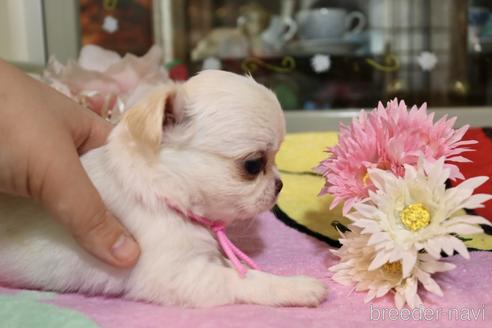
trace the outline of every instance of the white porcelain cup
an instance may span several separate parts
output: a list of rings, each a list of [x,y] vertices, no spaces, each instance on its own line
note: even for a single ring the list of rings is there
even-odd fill
[[[268,28],[263,32],[261,36],[262,40],[268,44],[272,45],[277,48],[282,46],[282,45],[293,37],[297,31],[297,24],[293,19],[289,17],[273,16],[270,21]]]
[[[299,11],[296,15],[296,20],[298,27],[298,34],[301,39],[337,39],[352,34],[357,34],[362,31],[366,24],[366,18],[364,14],[358,11],[354,11],[349,13],[346,10],[337,8],[319,8],[315,9],[307,9]]]

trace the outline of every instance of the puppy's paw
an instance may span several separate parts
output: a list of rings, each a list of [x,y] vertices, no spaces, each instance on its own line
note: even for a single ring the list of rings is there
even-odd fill
[[[313,307],[317,306],[326,298],[327,290],[326,286],[320,281],[311,277],[303,276],[284,277],[256,271],[252,271],[248,273],[247,285],[245,289],[242,289],[246,296],[240,300],[245,302],[273,306],[302,306]]]
[[[278,294],[280,297],[278,305],[301,306],[313,307],[318,306],[321,302],[325,300],[328,291],[324,283],[314,278],[303,276],[296,276],[292,277],[285,277],[281,278],[283,281],[278,287],[282,289]]]

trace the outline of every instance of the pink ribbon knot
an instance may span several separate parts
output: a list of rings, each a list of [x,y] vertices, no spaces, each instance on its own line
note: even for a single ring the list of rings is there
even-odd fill
[[[185,216],[189,219],[205,226],[215,233],[217,239],[226,256],[231,262],[241,278],[245,277],[247,270],[243,265],[240,260],[244,261],[247,265],[253,269],[259,270],[259,268],[254,261],[235,246],[226,235],[225,230],[225,223],[221,221],[213,221],[201,216],[195,215],[194,213],[188,212],[188,214],[184,214],[178,207],[174,206],[168,201],[164,199],[164,200],[168,207]]]
[[[254,269],[258,270],[259,269],[255,262],[249,257],[236,247],[230,240],[227,236],[225,232],[225,224],[221,221],[212,221],[206,218],[198,216],[194,214],[190,213],[187,217],[194,221],[210,228],[216,235],[218,241],[224,252],[229,259],[232,263],[234,267],[239,274],[241,278],[244,278],[247,272],[247,270],[243,265],[240,260],[244,261],[247,265]]]

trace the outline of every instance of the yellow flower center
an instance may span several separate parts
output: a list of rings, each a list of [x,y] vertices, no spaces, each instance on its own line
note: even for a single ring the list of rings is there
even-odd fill
[[[369,180],[369,176],[367,172],[365,172],[367,173],[363,176],[362,181],[364,185],[367,185]]]
[[[393,262],[387,263],[382,266],[382,270],[387,273],[392,274],[397,274],[401,275],[402,273],[402,266],[400,261],[396,261],[398,262]]]
[[[400,214],[400,219],[404,226],[409,230],[416,231],[425,227],[430,224],[430,214],[428,210],[424,207],[422,203],[414,203],[406,206]]]

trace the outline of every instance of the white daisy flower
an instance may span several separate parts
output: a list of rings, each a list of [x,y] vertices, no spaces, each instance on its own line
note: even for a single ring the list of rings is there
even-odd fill
[[[403,276],[401,261],[387,262],[375,269],[370,269],[371,264],[378,254],[376,247],[368,244],[370,239],[370,235],[361,233],[362,229],[352,225],[350,227],[351,231],[345,233],[340,240],[342,248],[331,251],[340,258],[340,262],[328,269],[335,274],[330,278],[341,284],[354,287],[354,291],[368,291],[364,300],[365,304],[375,298],[381,297],[389,293],[394,293],[394,301],[396,306],[401,309],[406,304],[413,308],[423,304],[418,294],[418,285],[422,286],[431,293],[442,296],[442,290],[432,277],[432,273],[449,271],[455,268],[454,264],[437,260],[428,254],[422,253],[417,254],[416,262],[407,276]]]
[[[378,169],[368,169],[368,177],[378,190],[369,193],[369,197],[363,202],[354,205],[355,211],[347,215],[352,220],[354,225],[363,229],[361,233],[369,236],[368,245],[374,247],[377,253],[367,269],[371,271],[382,267],[385,263],[401,261],[403,278],[409,277],[419,256],[419,251],[424,250],[437,260],[441,257],[441,251],[450,256],[456,251],[465,258],[469,258],[467,247],[456,235],[481,233],[483,231],[479,224],[491,225],[489,221],[479,216],[455,214],[460,210],[483,207],[485,201],[492,199],[492,195],[484,194],[473,195],[474,190],[489,179],[484,176],[471,178],[452,188],[446,189],[445,184],[450,174],[450,169],[445,167],[443,158],[433,162],[421,158],[416,168],[405,164],[405,173],[403,177],[397,177],[391,172]]]

